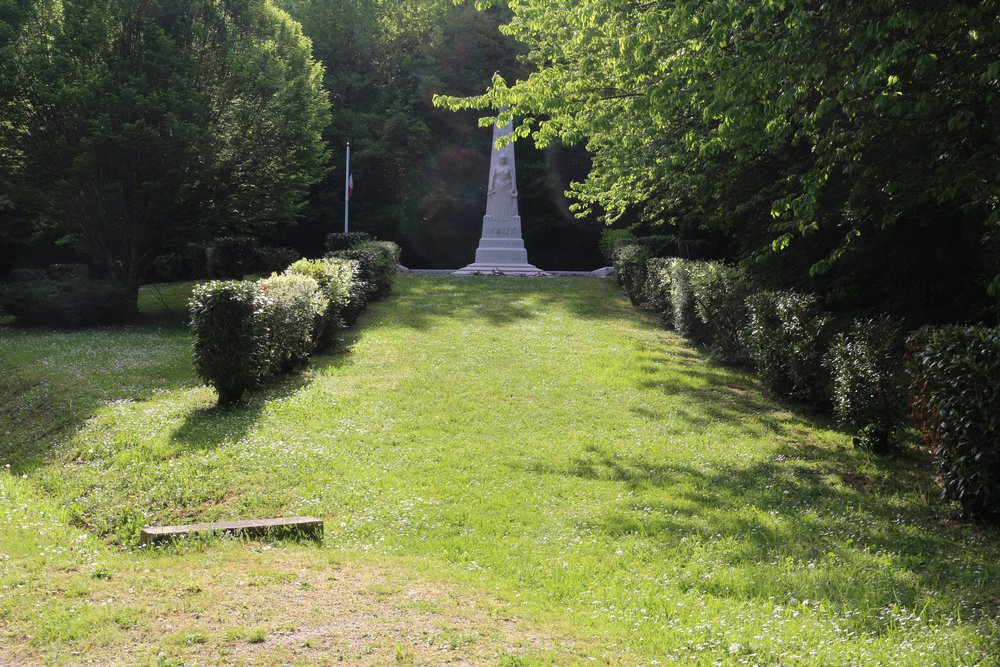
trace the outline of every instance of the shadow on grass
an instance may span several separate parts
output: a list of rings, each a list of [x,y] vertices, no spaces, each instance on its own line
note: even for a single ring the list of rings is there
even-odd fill
[[[438,319],[484,320],[493,326],[502,327],[537,318],[548,312],[563,309],[582,319],[615,319],[629,314],[632,310],[613,281],[584,278],[546,278],[416,276],[399,280],[393,296],[392,320],[404,326],[416,329],[432,328]]]

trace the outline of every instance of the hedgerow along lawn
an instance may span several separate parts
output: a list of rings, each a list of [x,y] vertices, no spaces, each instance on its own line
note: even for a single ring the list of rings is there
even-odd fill
[[[376,304],[346,336],[345,351],[317,356],[303,373],[254,393],[242,407],[221,410],[193,373],[183,315],[184,285],[164,289],[166,307],[146,295],[145,308],[159,317],[139,325],[68,333],[1,329],[0,467],[0,562],[0,659],[76,662],[97,656],[126,662],[241,661],[433,662],[451,660],[508,664],[599,662],[642,664],[672,660],[729,664],[996,664],[1000,627],[1000,535],[953,519],[954,507],[941,505],[923,453],[888,462],[851,449],[850,439],[826,422],[768,398],[750,374],[720,366],[630,306],[611,280],[401,277],[393,296]],[[201,541],[153,551],[135,548],[141,524],[312,514],[327,521],[323,545]]]

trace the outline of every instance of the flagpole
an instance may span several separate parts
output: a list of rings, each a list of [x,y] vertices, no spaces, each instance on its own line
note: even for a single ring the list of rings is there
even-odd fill
[[[349,230],[348,224],[349,210],[349,202],[350,180],[351,176],[350,169],[350,145],[348,141],[346,151],[345,188],[344,211],[344,233],[347,234]]]

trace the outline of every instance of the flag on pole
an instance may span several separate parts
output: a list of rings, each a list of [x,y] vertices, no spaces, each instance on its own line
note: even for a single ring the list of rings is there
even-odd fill
[[[349,219],[349,200],[353,191],[353,178],[351,173],[350,148],[350,144],[347,142],[346,151],[345,191],[344,208],[344,232],[346,235],[349,231],[348,217]]]

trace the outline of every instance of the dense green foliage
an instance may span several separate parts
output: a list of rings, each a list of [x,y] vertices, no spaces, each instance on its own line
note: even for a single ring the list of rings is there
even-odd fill
[[[266,330],[260,326],[259,314],[264,306],[264,298],[257,283],[249,281],[214,281],[196,287],[190,301],[191,329],[194,336],[194,358],[197,374],[216,389],[220,405],[237,402],[248,389],[255,387],[266,374],[268,357]]]
[[[327,97],[322,88],[322,67],[312,59],[310,44],[294,21],[266,0],[226,2],[98,0],[34,0],[3,25],[6,38],[0,44],[0,180],[11,204],[38,229],[49,228],[87,251],[116,279],[134,293],[156,255],[189,239],[236,231],[244,233],[294,219],[311,185],[323,174],[327,156],[321,133],[329,118]]]
[[[389,293],[398,270],[400,255],[400,247],[393,242],[381,241],[366,241],[327,256],[337,258],[351,260],[358,263],[358,279],[365,287],[366,293],[366,301],[379,298]]]
[[[647,263],[650,257],[647,248],[641,244],[627,240],[617,244],[614,248],[612,254],[612,259],[616,280],[630,300],[635,305],[640,305],[643,300],[643,293],[647,277]]]
[[[911,339],[913,379],[912,388],[919,429],[927,445],[934,451],[943,480],[945,497],[958,501],[969,515],[1000,523],[1000,377],[1000,328],[948,326],[919,332]]]
[[[826,362],[832,377],[832,395],[834,412],[839,422],[857,433],[856,444],[882,455],[892,449],[894,435],[903,425],[906,412],[906,383],[903,366],[902,327],[900,321],[884,317],[877,319],[854,320],[849,330],[838,334],[831,345]]]
[[[747,326],[744,337],[744,344],[747,354],[763,380],[776,394],[798,402],[820,405],[826,403],[828,378],[823,362],[826,341],[824,335],[830,319],[819,310],[817,296],[790,292],[765,291],[752,294],[747,300]]]
[[[676,261],[670,265],[670,301],[673,312],[673,328],[680,334],[702,342],[707,341],[707,335],[697,315],[694,292],[691,283],[692,262],[682,261]]]
[[[695,314],[701,325],[698,330],[703,335],[716,357],[722,361],[732,363],[746,361],[742,340],[747,324],[747,311],[746,300],[751,292],[751,284],[745,273],[736,267],[719,262],[690,262],[689,282],[694,304]]]
[[[850,0],[836,4],[799,0],[756,2],[748,0],[582,0],[578,2],[508,1],[513,17],[503,30],[523,44],[536,71],[518,81],[497,77],[484,95],[468,99],[438,98],[438,103],[454,108],[507,109],[502,118],[520,117],[519,137],[531,135],[538,144],[585,142],[593,157],[589,178],[572,186],[578,211],[596,210],[611,220],[637,212],[650,222],[666,221],[722,238],[715,251],[737,257],[757,256],[760,272],[779,287],[818,290],[846,308],[876,306],[927,319],[989,315],[986,284],[1000,272],[995,245],[1000,206],[1000,4],[995,0],[965,0],[947,3],[900,3],[893,0]]]
[[[260,314],[260,323],[266,332],[268,356],[268,374],[277,374],[290,371],[296,366],[305,362],[315,345],[317,329],[330,305],[317,281],[310,277],[295,273],[267,277],[259,283],[264,302]]]
[[[646,264],[646,279],[642,291],[642,300],[644,308],[657,314],[661,322],[668,328],[674,328],[671,279],[674,264],[682,260],[675,258],[650,258]]]
[[[195,338],[195,363],[198,374],[217,390],[220,404],[233,403],[266,379],[289,371],[306,361],[312,352],[331,343],[336,332],[352,324],[371,299],[383,296],[391,290],[399,254],[399,247],[390,242],[366,241],[348,250],[341,251],[342,257],[295,261],[285,272],[260,280],[210,282],[196,288],[190,302],[191,330]]]
[[[358,263],[351,260],[339,260],[332,257],[320,260],[299,259],[287,268],[287,273],[312,277],[319,286],[328,304],[316,328],[316,345],[323,346],[329,343],[337,332],[355,321],[358,315],[365,305],[358,278]]]

